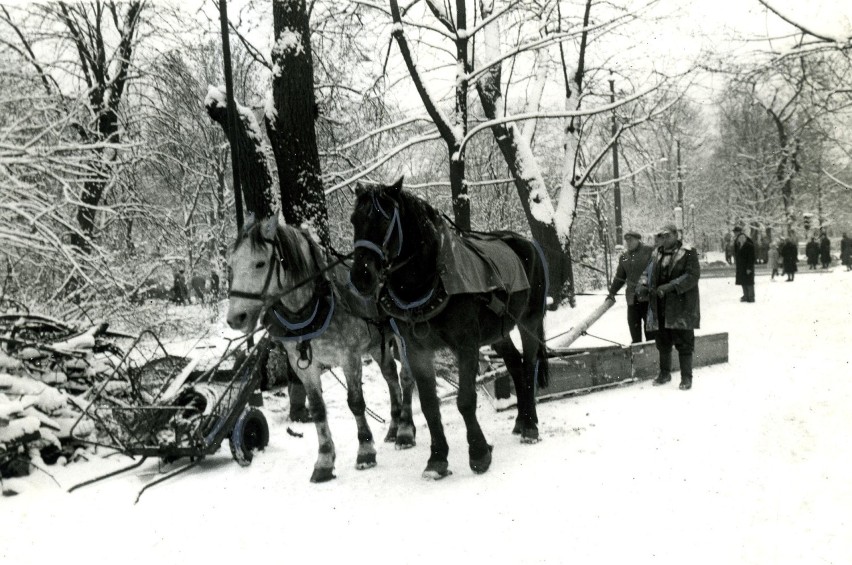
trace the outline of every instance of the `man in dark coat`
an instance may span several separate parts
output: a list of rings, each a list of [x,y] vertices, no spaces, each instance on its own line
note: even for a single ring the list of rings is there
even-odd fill
[[[659,354],[659,376],[653,381],[653,385],[661,385],[671,381],[672,347],[677,348],[681,371],[680,390],[688,390],[692,387],[694,339],[694,330],[700,327],[700,301],[698,283],[700,276],[700,266],[697,251],[679,240],[675,224],[667,224],[658,232],[663,244],[652,252],[651,261],[640,279],[638,292],[650,297],[650,305],[647,328],[656,332],[656,344]]]
[[[784,272],[787,276],[786,282],[793,282],[796,271],[797,271],[798,253],[798,247],[795,241],[792,237],[788,237],[785,241],[781,248],[782,261]]]
[[[852,270],[852,240],[844,231],[841,241],[841,260],[842,264],[846,266],[848,270]]]
[[[640,277],[649,263],[653,249],[641,243],[641,235],[634,231],[629,231],[624,234],[626,250],[619,258],[618,266],[613,280],[610,286],[607,298],[614,301],[615,295],[626,284],[625,297],[627,305],[627,319],[632,343],[637,343],[643,341],[642,336],[648,309],[648,298],[640,299],[636,296],[636,287]],[[645,326],[645,335],[647,340],[654,340],[654,332],[649,332]]]
[[[178,304],[185,304],[189,303],[188,289],[185,280],[183,267],[178,270],[174,275],[173,280],[173,289],[172,289],[174,301]]]
[[[219,298],[220,286],[220,278],[218,274],[215,269],[211,269],[210,276],[210,280],[212,300],[216,302]]]
[[[831,249],[831,245],[830,241],[825,232],[822,232],[820,239],[820,261],[823,269],[829,268],[831,263],[831,257],[830,253]]]
[[[816,269],[819,260],[820,248],[819,244],[816,241],[815,237],[811,237],[811,239],[806,245],[805,253],[808,265],[810,270]]]
[[[752,303],[755,301],[754,284],[755,247],[752,239],[745,234],[740,226],[736,226],[732,229],[735,235],[734,245],[735,251],[736,277],[735,283],[743,287],[743,295],[739,301]]]

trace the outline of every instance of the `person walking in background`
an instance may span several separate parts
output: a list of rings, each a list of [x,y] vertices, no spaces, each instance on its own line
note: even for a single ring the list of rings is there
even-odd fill
[[[817,266],[819,259],[820,249],[819,245],[816,241],[815,237],[811,237],[811,240],[807,243],[805,251],[807,261],[809,270],[813,270],[817,268]]]
[[[700,328],[700,301],[698,283],[700,276],[700,264],[696,251],[679,240],[675,224],[666,224],[659,232],[662,243],[652,254],[650,263],[641,277],[637,292],[641,295],[648,295],[650,302],[647,328],[656,332],[656,344],[659,354],[659,376],[652,382],[656,386],[671,381],[672,352],[673,346],[678,351],[681,373],[680,390],[688,390],[692,388],[693,374],[694,330]]]
[[[786,282],[793,282],[796,271],[797,271],[798,253],[797,245],[792,237],[788,237],[782,247],[781,252],[782,261],[784,272],[787,276]]]
[[[727,264],[732,264],[732,260],[734,253],[733,239],[731,233],[726,233],[724,239],[724,244],[725,260]]]
[[[754,285],[755,247],[751,238],[744,233],[741,226],[736,226],[732,229],[735,235],[734,244],[734,252],[736,268],[736,284],[742,286],[743,295],[739,301],[751,303],[755,302]]]
[[[778,275],[779,255],[779,251],[778,246],[774,245],[770,245],[768,251],[767,250],[768,256],[767,264],[771,274],[771,280],[774,281],[775,276]]]
[[[831,263],[831,257],[830,253],[831,249],[831,243],[826,233],[823,231],[820,237],[819,252],[819,256],[821,264],[823,269],[829,268]]]
[[[847,267],[847,271],[852,270],[852,238],[851,240],[845,231],[842,236],[841,243],[841,263]]]
[[[653,249],[643,244],[639,232],[629,231],[624,234],[626,250],[619,258],[618,266],[608,293],[607,299],[615,302],[615,294],[625,285],[625,298],[627,305],[627,320],[632,342],[637,343],[643,341],[642,336],[648,309],[648,298],[640,299],[636,296],[636,288],[640,277],[649,263]],[[649,332],[645,326],[645,336],[648,341],[654,339],[654,332]]]

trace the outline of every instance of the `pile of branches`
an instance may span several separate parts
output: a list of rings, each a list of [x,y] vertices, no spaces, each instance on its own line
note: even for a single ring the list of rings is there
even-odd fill
[[[0,313],[0,477],[7,478],[27,475],[33,469],[87,458],[87,440],[96,436],[95,422],[84,415],[96,390],[120,398],[131,394],[128,380],[118,369],[125,354],[120,344],[134,336],[109,331],[107,323],[96,323],[83,327],[50,317],[22,312]]]

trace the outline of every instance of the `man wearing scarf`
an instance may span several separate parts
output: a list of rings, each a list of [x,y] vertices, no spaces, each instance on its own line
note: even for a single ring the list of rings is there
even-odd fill
[[[700,307],[698,283],[700,276],[700,266],[696,250],[680,241],[677,228],[674,224],[665,224],[657,234],[661,245],[654,250],[650,262],[641,279],[639,292],[647,295],[650,300],[647,329],[656,332],[656,344],[659,354],[659,376],[652,382],[656,386],[671,382],[672,349],[677,348],[681,372],[680,390],[689,390],[692,386],[693,371],[694,330],[700,327]]]

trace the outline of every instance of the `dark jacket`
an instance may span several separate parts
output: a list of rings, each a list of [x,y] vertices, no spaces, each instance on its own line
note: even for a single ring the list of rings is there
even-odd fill
[[[746,234],[739,234],[734,242],[735,250],[736,278],[735,284],[740,285],[754,285],[755,247],[753,241]]]
[[[841,241],[841,262],[845,265],[852,263],[852,238],[844,237]]]
[[[615,275],[608,293],[614,295],[626,284],[625,297],[628,305],[633,305],[636,301],[636,287],[640,277],[649,263],[653,249],[649,246],[640,243],[634,251],[626,251],[621,254]]]
[[[797,245],[791,241],[786,241],[781,248],[781,252],[783,268],[786,273],[793,273],[797,271],[798,253]]]
[[[826,263],[830,263],[831,259],[830,252],[831,248],[831,244],[829,239],[827,236],[823,235],[820,242],[820,258],[821,262]]]
[[[805,252],[807,260],[809,264],[813,264],[817,263],[819,257],[820,249],[820,245],[814,240],[810,240],[806,245]]]
[[[646,329],[652,332],[659,329],[659,313],[664,312],[665,328],[690,330],[700,328],[700,301],[698,283],[700,276],[700,266],[697,252],[692,247],[679,242],[677,247],[673,252],[671,269],[667,278],[662,270],[663,248],[659,246],[652,254],[651,261],[643,274],[640,284],[648,288],[640,290],[644,295],[645,291],[651,299]],[[656,291],[666,277],[674,289],[659,300]]]

